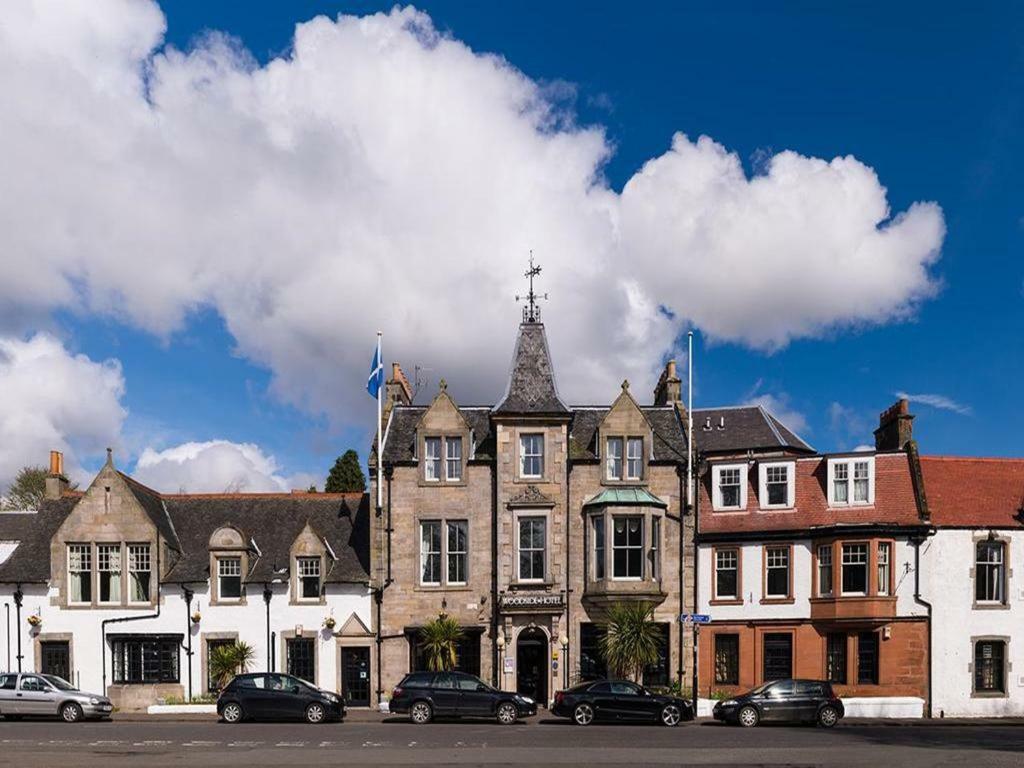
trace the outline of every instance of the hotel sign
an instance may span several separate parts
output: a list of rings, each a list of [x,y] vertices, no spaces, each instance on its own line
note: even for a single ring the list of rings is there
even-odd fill
[[[564,596],[559,593],[513,593],[502,595],[500,603],[501,610],[512,612],[518,611],[527,612],[561,612],[565,606]]]

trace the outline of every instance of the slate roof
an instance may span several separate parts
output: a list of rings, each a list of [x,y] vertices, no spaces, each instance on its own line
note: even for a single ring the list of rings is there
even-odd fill
[[[706,454],[742,452],[748,450],[788,450],[814,454],[814,449],[761,405],[694,409],[693,431],[695,447],[700,452]]]
[[[498,415],[568,415],[570,410],[561,399],[558,393],[543,323],[525,321],[520,326],[510,369],[508,385],[505,393],[494,408],[494,413]]]
[[[923,456],[920,459],[931,522],[939,527],[983,527],[1020,528],[1024,522],[1024,459],[1011,459]]]
[[[242,533],[248,545],[252,540],[261,554],[250,544],[250,570],[246,580],[259,583],[288,578],[290,547],[308,522],[317,535],[326,539],[337,559],[328,556],[324,578],[325,583],[365,583],[369,581],[369,503],[366,494],[206,494],[184,495],[160,494],[127,478],[134,493],[141,493],[152,515],[159,509],[163,517],[161,532],[171,531],[178,550],[164,583],[187,583],[207,580],[209,576],[209,539],[213,532],[224,525],[233,525]],[[45,500],[36,515],[0,515],[0,540],[16,540],[21,543],[7,561],[0,565],[0,583],[48,582],[50,575],[50,541],[79,499],[80,493],[53,500]]]
[[[117,474],[125,481],[131,491],[166,541],[174,548],[180,550],[181,548],[176,532],[160,493],[140,483],[121,471]]]
[[[394,408],[389,419],[385,439],[384,462],[391,464],[406,463],[415,461],[416,427],[429,406],[405,406],[399,405]],[[470,425],[473,443],[473,450],[469,455],[479,459],[494,458],[494,436],[491,430],[490,416],[491,408],[487,406],[458,407],[460,412]]]

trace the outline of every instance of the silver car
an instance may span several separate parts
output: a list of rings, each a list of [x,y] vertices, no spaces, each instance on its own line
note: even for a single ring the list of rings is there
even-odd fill
[[[30,673],[0,674],[0,714],[7,719],[17,719],[23,716],[58,716],[66,722],[73,723],[85,718],[109,718],[113,710],[112,702],[107,697],[80,691],[63,679],[54,675]]]

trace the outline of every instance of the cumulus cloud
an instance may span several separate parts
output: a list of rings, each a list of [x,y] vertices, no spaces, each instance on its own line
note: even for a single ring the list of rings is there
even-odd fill
[[[741,405],[760,406],[767,410],[793,432],[800,434],[810,431],[806,417],[791,405],[787,394],[775,395],[767,393],[750,396]]]
[[[141,453],[132,474],[137,480],[157,490],[170,493],[179,492],[281,492],[296,487],[306,489],[312,482],[308,476],[285,478],[280,473],[280,467],[272,456],[266,455],[259,446],[249,443],[236,443],[219,439],[203,442],[189,442],[161,450],[148,447]]]
[[[903,392],[895,393],[897,397],[938,409],[951,411],[961,415],[970,415],[972,411],[971,407],[960,403],[946,396],[939,394],[930,394],[926,393],[914,394]]]
[[[601,127],[580,127],[548,91],[497,56],[479,53],[434,28],[428,16],[410,8],[364,17],[319,18],[297,26],[291,51],[262,66],[224,36],[210,35],[186,52],[161,45],[165,21],[158,7],[144,0],[94,0],[88,3],[22,2],[7,8],[0,34],[0,241],[3,245],[0,323],[21,329],[57,308],[110,315],[160,335],[174,334],[196,309],[211,307],[223,317],[241,355],[272,370],[274,391],[285,401],[345,424],[369,418],[363,384],[376,330],[385,333],[385,358],[430,366],[463,403],[496,401],[511,352],[525,257],[532,247],[543,265],[542,288],[553,296],[545,315],[562,391],[573,401],[609,401],[625,375],[640,393],[653,387],[659,363],[691,323],[714,339],[769,350],[830,330],[902,319],[936,290],[929,272],[944,239],[943,217],[937,205],[920,202],[893,216],[877,174],[852,156],[825,161],[784,151],[765,160],[756,176],[748,178],[738,157],[708,137],[675,136],[667,153],[651,160],[617,193],[601,176],[613,146]]]
[[[76,482],[86,482],[91,478],[81,467],[82,460],[92,455],[101,454],[105,447],[116,445],[127,412],[122,403],[126,385],[118,360],[94,361],[84,355],[70,353],[58,339],[40,332],[27,340],[0,336],[0,490],[4,490],[23,465],[48,465],[48,450],[62,450],[65,454],[65,470]]]

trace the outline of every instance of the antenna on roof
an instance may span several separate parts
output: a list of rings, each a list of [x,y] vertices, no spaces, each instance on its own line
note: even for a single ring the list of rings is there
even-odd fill
[[[532,249],[529,258],[529,269],[523,274],[529,281],[529,292],[525,295],[516,295],[516,301],[525,301],[528,303],[523,308],[523,323],[535,323],[540,321],[541,311],[537,303],[541,299],[548,300],[548,294],[539,295],[534,292],[534,278],[540,274],[542,270],[540,265],[534,265]]]
[[[414,400],[423,386],[427,384],[427,380],[421,376],[422,373],[431,371],[434,369],[417,365],[414,368],[414,374],[413,395],[412,400]]]

